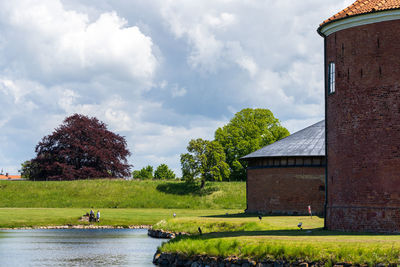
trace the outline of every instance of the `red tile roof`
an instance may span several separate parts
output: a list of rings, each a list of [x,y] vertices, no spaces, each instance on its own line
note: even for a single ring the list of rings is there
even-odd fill
[[[16,179],[21,179],[21,176],[19,175],[7,175],[9,176],[4,175],[0,175],[0,180]]]
[[[330,22],[351,16],[353,16],[370,13],[394,9],[400,9],[400,0],[356,0],[353,4],[331,17],[323,22],[320,26],[322,26]]]

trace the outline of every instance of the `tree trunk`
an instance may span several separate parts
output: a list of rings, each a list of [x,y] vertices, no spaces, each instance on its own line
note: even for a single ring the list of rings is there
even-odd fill
[[[203,178],[201,181],[200,189],[203,189],[205,185],[205,181]]]

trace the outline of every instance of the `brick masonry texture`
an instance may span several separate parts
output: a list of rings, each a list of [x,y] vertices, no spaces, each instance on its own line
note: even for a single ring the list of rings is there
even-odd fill
[[[399,231],[400,223],[400,36],[400,20],[396,20],[366,25],[343,30],[328,36],[326,40],[326,65],[333,61],[336,66],[336,93],[327,96],[327,116],[326,123],[327,127],[328,185],[328,204],[327,229],[338,230],[392,232]]]
[[[307,208],[308,204],[312,206],[313,213],[322,215],[324,203],[324,187],[325,167],[286,167],[284,168],[270,168],[248,169],[247,174],[247,212],[252,213],[257,212],[283,214],[308,214]]]

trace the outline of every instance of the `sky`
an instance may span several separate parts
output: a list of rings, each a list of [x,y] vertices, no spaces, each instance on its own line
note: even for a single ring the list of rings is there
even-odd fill
[[[18,174],[21,163],[35,156],[35,147],[43,137],[52,133],[67,116],[77,113],[95,117],[107,124],[108,129],[125,137],[132,155],[128,160],[135,170],[148,165],[157,166],[165,162],[180,176],[180,154],[185,152],[189,140],[196,138],[212,140],[216,129],[227,124],[234,114],[244,108],[269,108],[281,122],[292,133],[323,119],[324,115],[323,86],[323,39],[315,32],[322,21],[351,4],[353,0],[191,0],[0,0],[0,169],[11,174]]]

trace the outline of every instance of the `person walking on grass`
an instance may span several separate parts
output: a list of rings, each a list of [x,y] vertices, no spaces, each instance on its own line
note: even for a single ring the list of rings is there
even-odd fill
[[[97,221],[98,223],[100,220],[100,211],[98,210],[96,215]]]

